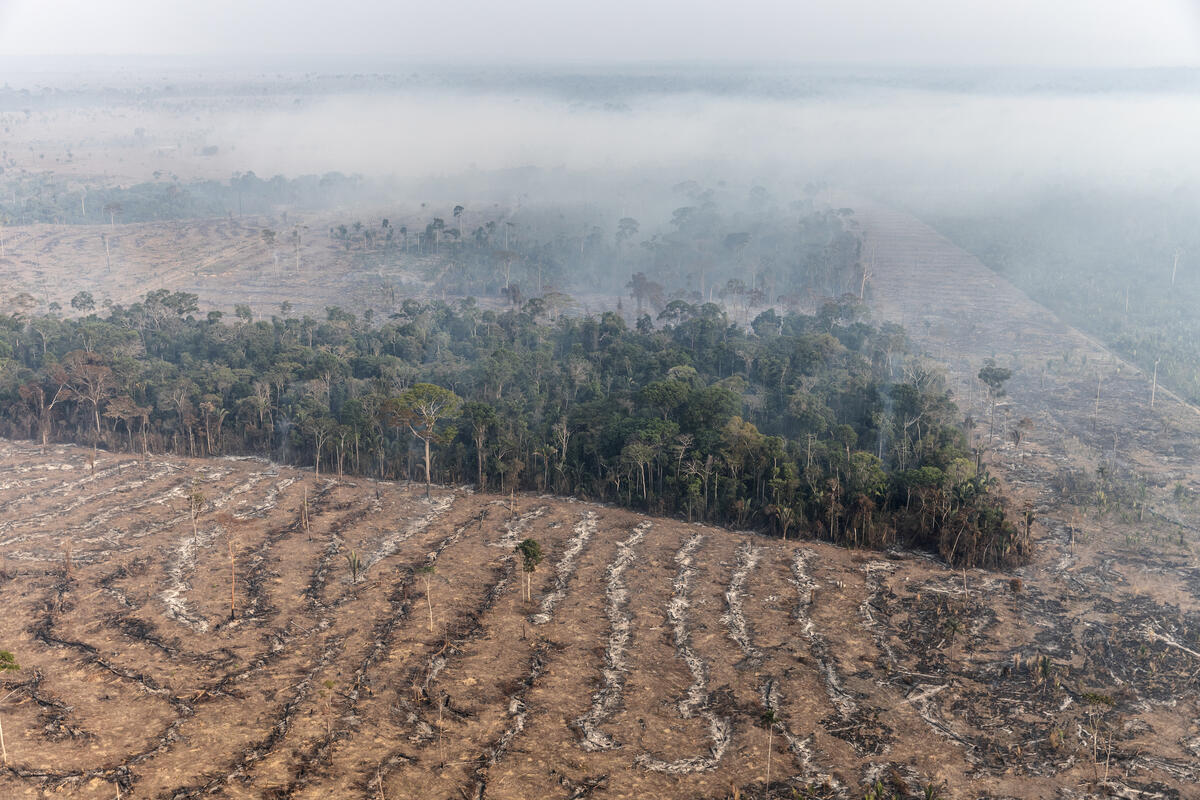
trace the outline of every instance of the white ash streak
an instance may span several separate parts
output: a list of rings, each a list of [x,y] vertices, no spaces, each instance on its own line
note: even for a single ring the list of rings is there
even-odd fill
[[[392,534],[384,539],[379,546],[363,563],[363,573],[380,561],[395,554],[401,545],[413,536],[422,532],[449,510],[456,497],[453,493],[436,500],[430,501],[430,508],[428,512],[419,518],[411,522],[402,530]]]
[[[628,608],[628,591],[623,579],[623,572],[634,562],[636,545],[642,540],[651,523],[643,522],[634,529],[630,536],[618,544],[617,555],[606,571],[607,618],[610,624],[610,632],[605,653],[601,687],[593,696],[592,709],[574,722],[582,737],[581,745],[584,750],[593,751],[615,748],[616,744],[612,738],[598,729],[599,724],[609,718],[620,702],[628,666],[625,661],[625,653],[631,637],[631,618]]]
[[[167,571],[168,585],[159,595],[166,607],[166,616],[199,632],[208,632],[209,623],[191,611],[186,595],[190,587],[188,577],[195,568],[198,550],[207,547],[221,534],[222,530],[219,526],[211,529],[198,531],[194,538],[191,533],[181,539],[177,545]]]
[[[875,561],[864,565],[864,571],[874,580],[875,588],[863,601],[859,607],[860,614],[873,634],[877,645],[887,658],[889,667],[894,668],[898,665],[898,660],[894,650],[887,640],[888,634],[886,629],[876,618],[872,611],[872,601],[882,595],[884,586],[882,578],[876,577],[876,573],[881,573],[885,575],[893,571],[894,566],[886,562]]]
[[[569,541],[555,569],[555,581],[553,590],[543,598],[538,612],[529,618],[533,624],[540,625],[548,623],[552,617],[555,606],[565,596],[576,567],[576,561],[595,532],[597,525],[597,514],[593,511],[587,511],[574,529],[574,535]]]
[[[791,582],[797,589],[800,599],[793,613],[795,619],[800,626],[802,634],[809,644],[810,651],[815,659],[829,698],[842,718],[847,720],[857,709],[857,705],[842,685],[833,662],[829,645],[823,636],[817,631],[809,613],[816,585],[808,573],[809,552],[796,549],[791,564]]]
[[[667,616],[672,628],[676,656],[686,663],[693,679],[686,695],[676,706],[683,719],[691,718],[699,711],[707,721],[711,743],[708,754],[670,761],[655,758],[647,754],[640,756],[636,762],[649,770],[671,774],[686,774],[714,769],[723,756],[731,740],[730,722],[709,709],[707,685],[708,673],[707,666],[691,647],[691,639],[687,624],[687,612],[690,607],[690,595],[691,581],[696,571],[693,565],[693,556],[705,538],[703,534],[697,533],[691,537],[675,555],[678,571],[673,584],[673,595],[668,607]]]
[[[549,510],[549,506],[540,506],[534,509],[506,522],[504,526],[505,535],[491,546],[505,548],[510,551],[514,550],[521,540],[521,536],[532,521],[544,515]]]
[[[739,647],[748,659],[757,660],[762,658],[762,653],[754,646],[743,608],[747,578],[757,564],[761,554],[761,549],[752,547],[748,542],[738,548],[738,564],[731,577],[729,586],[725,594],[727,610],[721,619],[727,627],[729,636]]]
[[[299,480],[295,477],[289,477],[277,481],[268,491],[261,502],[248,507],[243,506],[241,510],[235,512],[234,516],[239,522],[262,517],[277,506],[280,493]]]
[[[782,716],[782,704],[780,694],[774,680],[770,679],[764,683],[760,689],[761,700],[765,708],[774,713],[776,721],[774,727],[784,738],[790,750],[800,766],[802,773],[807,776],[812,773],[812,752],[810,746],[813,738],[812,734],[802,739],[794,735],[783,721]]]

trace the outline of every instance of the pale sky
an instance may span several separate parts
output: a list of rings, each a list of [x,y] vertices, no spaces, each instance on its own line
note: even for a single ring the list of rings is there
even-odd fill
[[[773,0],[403,0],[0,0],[0,56],[41,55],[150,54],[259,56],[292,54],[381,56],[405,61],[585,61],[723,61],[926,65],[1093,66],[1200,66],[1200,0]]]

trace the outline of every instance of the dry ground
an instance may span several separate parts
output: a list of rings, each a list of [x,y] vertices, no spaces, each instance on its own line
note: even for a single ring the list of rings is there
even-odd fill
[[[768,737],[759,720],[769,707],[777,712],[771,781],[781,796],[808,784],[821,796],[851,797],[876,776],[909,786],[945,781],[951,797],[1084,797],[1099,783],[1150,790],[1142,796],[1194,796],[1200,751],[1195,675],[1200,671],[1200,570],[1184,551],[1142,548],[1128,558],[1102,557],[1095,541],[1026,569],[1018,592],[1001,573],[953,573],[921,555],[853,552],[816,543],[783,542],[552,498],[500,498],[439,486],[427,500],[421,487],[324,477],[255,460],[149,460],[102,453],[91,470],[87,449],[0,444],[0,552],[4,574],[0,638],[23,665],[2,682],[17,693],[0,708],[10,765],[0,775],[0,796],[126,798],[725,797],[733,784],[755,797],[765,779]],[[525,536],[539,540],[547,554],[525,603],[513,546]],[[194,535],[185,497],[195,486],[207,498]],[[346,555],[357,553],[365,573],[353,583]]]
[[[787,543],[552,498],[496,498],[441,486],[426,500],[420,487],[332,478],[252,460],[191,461],[101,453],[92,471],[87,450],[0,442],[0,645],[15,652],[24,669],[4,677],[0,713],[10,763],[0,774],[0,797],[188,798],[470,798],[691,797],[762,796],[770,740],[773,791],[780,797],[807,786],[814,796],[856,797],[876,778],[917,792],[931,780],[955,798],[1196,797],[1200,770],[1200,573],[1195,505],[1200,416],[1161,390],[1151,410],[1147,378],[1064,325],[927,228],[896,212],[855,204],[877,258],[870,286],[878,317],[901,320],[933,359],[946,364],[961,403],[986,424],[986,404],[974,376],[985,356],[1015,367],[1003,415],[1036,423],[1019,447],[981,432],[993,470],[1020,506],[1035,509],[1039,559],[1018,573],[953,572],[919,554],[853,552],[813,543]],[[144,266],[109,296],[126,303],[155,272],[168,288],[196,291],[200,274],[231,304],[278,286],[256,222],[220,220],[170,230],[117,245],[144,250]],[[99,229],[45,229],[12,240],[16,272],[73,294],[68,254],[99,244]],[[312,236],[312,295],[357,310],[355,295],[318,275],[317,265],[337,251]],[[1118,501],[1062,492],[1102,466],[1132,489]],[[529,535],[548,553],[525,603],[512,546]],[[185,497],[195,486],[207,499],[194,534]],[[353,583],[346,555],[357,554],[366,572]],[[215,258],[207,273],[171,265]],[[760,720],[768,709],[779,719],[770,739]]]
[[[432,271],[438,269],[438,260],[416,254],[415,237],[411,252],[347,249],[330,235],[330,227],[359,220],[379,225],[378,215],[332,216],[291,214],[286,222],[280,217],[238,217],[108,225],[32,225],[3,227],[4,253],[0,258],[0,310],[11,312],[13,299],[23,291],[34,297],[42,314],[53,300],[71,314],[70,301],[77,291],[91,291],[98,305],[106,299],[119,304],[131,304],[155,288],[199,294],[201,310],[215,309],[230,312],[236,304],[247,304],[258,317],[280,314],[280,303],[290,302],[297,313],[312,313],[323,318],[325,307],[337,305],[359,314],[369,308],[384,314],[393,312],[409,295],[422,294]],[[290,234],[296,225],[302,226],[299,266]],[[263,239],[263,229],[275,230],[278,240],[272,249]]]

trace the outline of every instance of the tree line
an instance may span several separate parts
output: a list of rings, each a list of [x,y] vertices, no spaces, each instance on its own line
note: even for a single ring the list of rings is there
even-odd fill
[[[279,315],[267,320],[199,313],[196,295],[158,290],[129,306],[113,305],[99,316],[87,296],[77,297],[81,318],[0,316],[0,433],[10,437],[83,443],[116,450],[196,456],[252,454],[329,473],[448,483],[472,483],[487,491],[541,491],[615,503],[637,510],[789,535],[805,534],[852,546],[876,547],[909,544],[940,552],[951,564],[996,566],[1016,564],[1029,556],[1029,525],[1013,526],[966,443],[962,420],[939,375],[912,356],[900,327],[867,325],[856,296],[828,302],[814,315],[765,311],[741,326],[716,305],[670,301],[653,320],[647,313],[631,326],[617,313],[550,319],[540,297],[508,311],[482,310],[470,298],[456,303],[405,301],[393,317],[375,325],[333,306],[320,318]]]

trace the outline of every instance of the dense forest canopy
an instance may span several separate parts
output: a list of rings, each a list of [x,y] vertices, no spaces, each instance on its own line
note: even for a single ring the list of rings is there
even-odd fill
[[[471,482],[493,491],[550,491],[786,535],[803,532],[860,547],[912,543],[940,551],[952,564],[1013,565],[1029,555],[1029,532],[1011,526],[967,444],[961,418],[939,375],[909,353],[903,331],[894,325],[871,327],[854,295],[825,303],[816,315],[764,311],[743,327],[714,304],[672,300],[654,318],[644,313],[631,328],[618,314],[550,319],[541,297],[507,311],[481,310],[470,298],[456,303],[404,301],[399,311],[380,325],[333,307],[321,318],[279,316],[255,322],[245,310],[228,323],[219,312],[199,316],[195,295],[159,290],[128,307],[113,306],[99,316],[90,297],[77,297],[81,318],[0,316],[0,433],[14,437],[93,442],[105,447],[196,455],[253,454],[330,471],[443,482]]]

